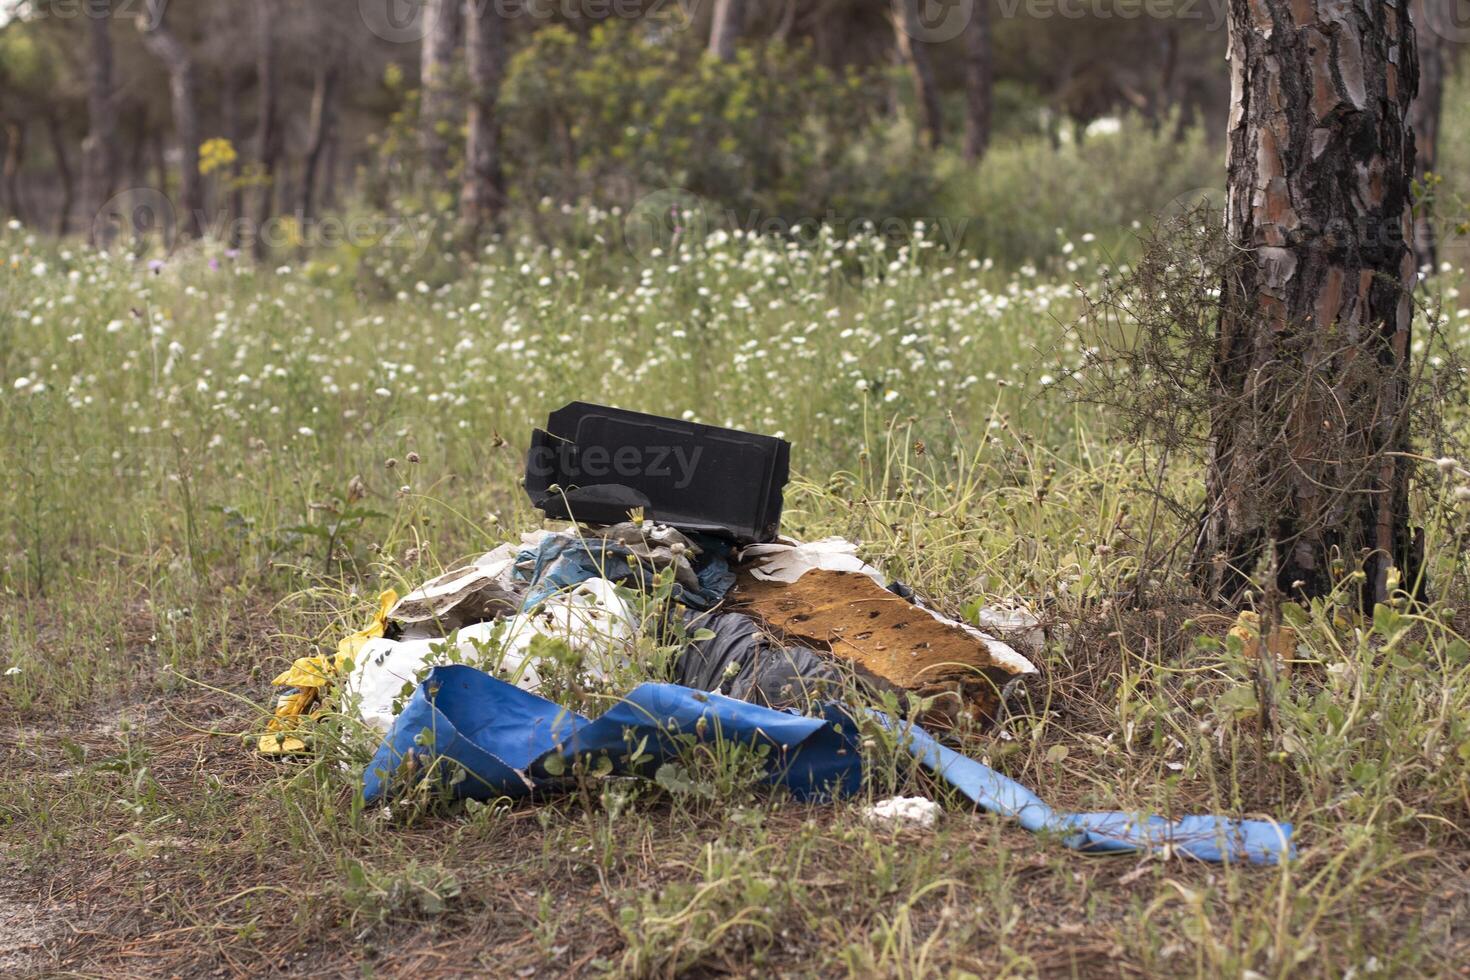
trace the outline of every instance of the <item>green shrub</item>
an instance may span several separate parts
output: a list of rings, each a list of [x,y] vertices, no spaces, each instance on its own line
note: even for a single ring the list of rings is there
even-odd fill
[[[673,44],[644,25],[615,22],[597,27],[584,40],[560,26],[538,31],[511,60],[502,94],[507,178],[513,202],[534,206],[545,199],[627,208],[651,192],[680,188],[716,207],[722,224],[749,227],[768,220],[881,218],[913,215],[932,190],[929,156],[918,149],[911,130],[886,112],[894,82],[888,71],[833,71],[815,62],[808,50],[776,44],[742,47],[733,62],[720,63],[693,46]]]
[[[1115,133],[1095,134],[1080,141],[1066,139],[1057,147],[1044,135],[995,142],[978,170],[948,154],[938,167],[943,185],[935,203],[935,212],[966,221],[965,244],[977,254],[1006,264],[1045,260],[1085,234],[1095,234],[1106,249],[1127,254],[1133,243],[1134,221],[1147,225],[1153,216],[1183,201],[1197,200],[1201,193],[1223,187],[1225,172],[1224,147],[1210,145],[1202,128],[1187,129],[1177,138],[1169,121],[1156,128],[1142,117],[1128,116]]]

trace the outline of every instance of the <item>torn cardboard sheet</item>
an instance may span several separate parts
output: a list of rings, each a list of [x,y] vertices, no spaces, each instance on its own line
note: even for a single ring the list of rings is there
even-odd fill
[[[391,610],[390,619],[406,627],[422,624],[435,624],[438,635],[446,635],[455,629],[516,612],[521,605],[525,588],[514,581],[517,546],[505,544],[482,556],[469,566],[444,573],[404,596]]]
[[[953,694],[958,703],[942,698],[938,709],[947,714],[968,709],[983,718],[993,719],[1009,688],[1020,678],[1037,672],[1031,662],[1002,641],[902,599],[862,573],[818,569],[805,572],[795,582],[761,581],[750,574],[740,576],[736,593],[737,610],[753,615],[773,629],[802,644],[831,652],[882,680],[925,696]]]
[[[786,583],[796,583],[805,573],[816,570],[858,573],[926,610],[933,612],[925,600],[858,557],[858,544],[836,536],[809,542],[799,542],[785,537],[773,543],[747,546],[740,552],[740,560],[747,565],[750,576],[759,581]],[[1001,635],[1008,643],[1020,646],[1033,656],[1040,656],[1044,649],[1045,634],[1039,618],[1022,607],[982,606],[974,612],[978,625]],[[961,623],[956,623],[986,642],[996,642],[994,637]],[[935,613],[942,622],[954,622]]]

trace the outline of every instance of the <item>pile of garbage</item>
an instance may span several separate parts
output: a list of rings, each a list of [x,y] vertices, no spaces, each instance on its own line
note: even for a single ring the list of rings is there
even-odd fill
[[[1109,850],[1174,847],[1203,858],[1272,861],[1289,852],[1289,828],[1207,816],[1171,821],[1121,814],[1057,814],[1022,786],[944,746],[924,729],[992,722],[1037,669],[1016,647],[1041,651],[1040,624],[1022,610],[982,610],[978,621],[1005,628],[1007,640],[945,615],[859,557],[856,544],[836,537],[804,543],[778,534],[791,446],[782,439],[576,402],[552,414],[531,440],[524,488],[537,508],[566,525],[528,533],[403,595],[386,592],[371,624],[340,642],[335,656],[304,658],[275,680],[286,688],[260,750],[283,755],[306,749],[301,719],[319,709],[325,688],[336,685],[339,705],[384,736],[363,780],[368,801],[385,800],[432,779],[455,796],[485,799],[556,791],[579,761],[597,760],[597,772],[645,775],[694,739],[725,738],[765,747],[770,782],[803,799],[829,799],[858,791],[864,774],[858,732],[866,725],[888,731],[913,761],[982,807],[1009,815],[1033,830],[1052,830],[1073,847]],[[673,647],[666,683],[642,683],[594,720],[544,695],[579,685],[605,685],[625,672],[651,635]],[[918,695],[898,702],[925,706],[921,717],[895,718],[871,708],[882,691]]]

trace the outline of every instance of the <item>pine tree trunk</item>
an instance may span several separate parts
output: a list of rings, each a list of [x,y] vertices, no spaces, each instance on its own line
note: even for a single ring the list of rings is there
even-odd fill
[[[923,131],[928,145],[933,149],[942,144],[942,110],[937,83],[926,42],[922,40],[922,27],[918,15],[917,4],[924,0],[892,0],[895,36],[898,52],[911,73]]]
[[[1395,453],[1407,451],[1411,292],[1415,282],[1410,192],[1415,150],[1406,118],[1418,79],[1414,32],[1405,5],[1314,0],[1230,0],[1230,60],[1233,93],[1229,133],[1227,236],[1240,255],[1226,279],[1212,384],[1216,398],[1205,517],[1195,556],[1200,582],[1219,599],[1238,601],[1264,566],[1275,571],[1275,588],[1298,597],[1322,596],[1347,574],[1363,569],[1359,600],[1367,608],[1390,597],[1394,567],[1404,589],[1416,585],[1419,549],[1408,525],[1408,461]]]
[[[200,132],[197,109],[197,91],[195,66],[187,48],[165,24],[166,0],[148,0],[137,21],[145,48],[164,65],[169,77],[174,127],[180,151],[180,206],[183,213],[179,226],[184,235],[193,238],[202,237],[204,204],[202,180],[199,171]]]
[[[728,62],[734,59],[737,41],[740,34],[744,15],[744,0],[715,0],[708,50],[710,54],[720,61]]]
[[[452,67],[464,17],[461,0],[425,0],[426,32],[422,40],[420,74],[420,144],[425,157],[431,181],[440,186],[449,170],[448,142],[447,134],[453,125],[455,113]],[[494,0],[470,0],[471,13],[489,3],[493,4]]]
[[[335,125],[335,104],[338,70],[335,64],[328,62],[319,67],[316,78],[311,106],[310,141],[304,161],[299,215],[303,224],[309,223],[314,217],[315,193],[319,174],[322,168],[324,155]]]
[[[83,143],[82,190],[84,205],[89,215],[99,215],[112,194],[117,154],[116,118],[114,104],[113,56],[110,32],[111,0],[87,0],[84,8],[88,31],[87,83],[88,131]],[[106,228],[106,223],[91,221],[88,238],[94,235],[99,224]],[[93,240],[91,244],[107,244]]]
[[[976,0],[964,33],[965,57],[966,128],[965,134],[964,155],[967,161],[976,162],[983,157],[989,145],[992,121],[993,52],[992,43],[991,0]]]
[[[1437,160],[1443,111],[1444,84],[1450,57],[1449,43],[1446,37],[1456,0],[1412,0],[1411,10],[1416,29],[1420,68],[1419,93],[1411,108],[1410,117],[1417,149],[1416,178],[1421,181],[1437,171]],[[1420,267],[1437,265],[1437,247],[1432,221],[1432,204],[1420,208],[1415,220],[1415,251]]]
[[[62,195],[57,215],[55,228],[57,236],[65,236],[70,231],[70,221],[75,199],[75,176],[71,166],[64,129],[58,116],[50,113],[47,117],[47,129],[54,163],[61,186]]]
[[[278,88],[275,25],[278,13],[277,0],[255,0],[257,21],[257,59],[258,113],[256,136],[260,185],[258,189],[252,250],[257,258],[264,258],[268,252],[268,225],[273,214],[273,204],[281,138],[278,123]]]
[[[466,59],[471,90],[467,118],[468,135],[460,207],[461,236],[467,244],[474,245],[499,218],[504,206],[505,194],[500,158],[496,105],[506,60],[503,22],[494,3],[471,3],[467,9],[466,26]]]

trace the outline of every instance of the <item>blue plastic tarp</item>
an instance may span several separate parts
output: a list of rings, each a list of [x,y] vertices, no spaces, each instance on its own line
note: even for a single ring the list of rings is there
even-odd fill
[[[787,788],[796,799],[822,801],[855,793],[862,785],[863,762],[855,713],[838,704],[824,704],[820,718],[784,712],[676,685],[648,683],[639,686],[599,718],[591,720],[471,667],[457,665],[435,667],[407,704],[364,773],[364,795],[368,803],[386,799],[422,778],[434,761],[453,763],[434,770],[449,794],[483,800],[559,790],[577,760],[595,759],[599,773],[647,776],[659,763],[677,758],[690,738],[706,742],[722,738],[753,746],[767,745],[768,782]],[[1102,852],[1171,850],[1208,861],[1245,861],[1269,865],[1293,856],[1291,824],[1192,815],[1175,819],[1115,812],[1074,814],[1055,811],[1025,786],[939,743],[922,728],[873,711],[866,714],[891,730],[916,762],[978,807],[1014,819],[1028,831],[1054,834],[1070,848]]]

